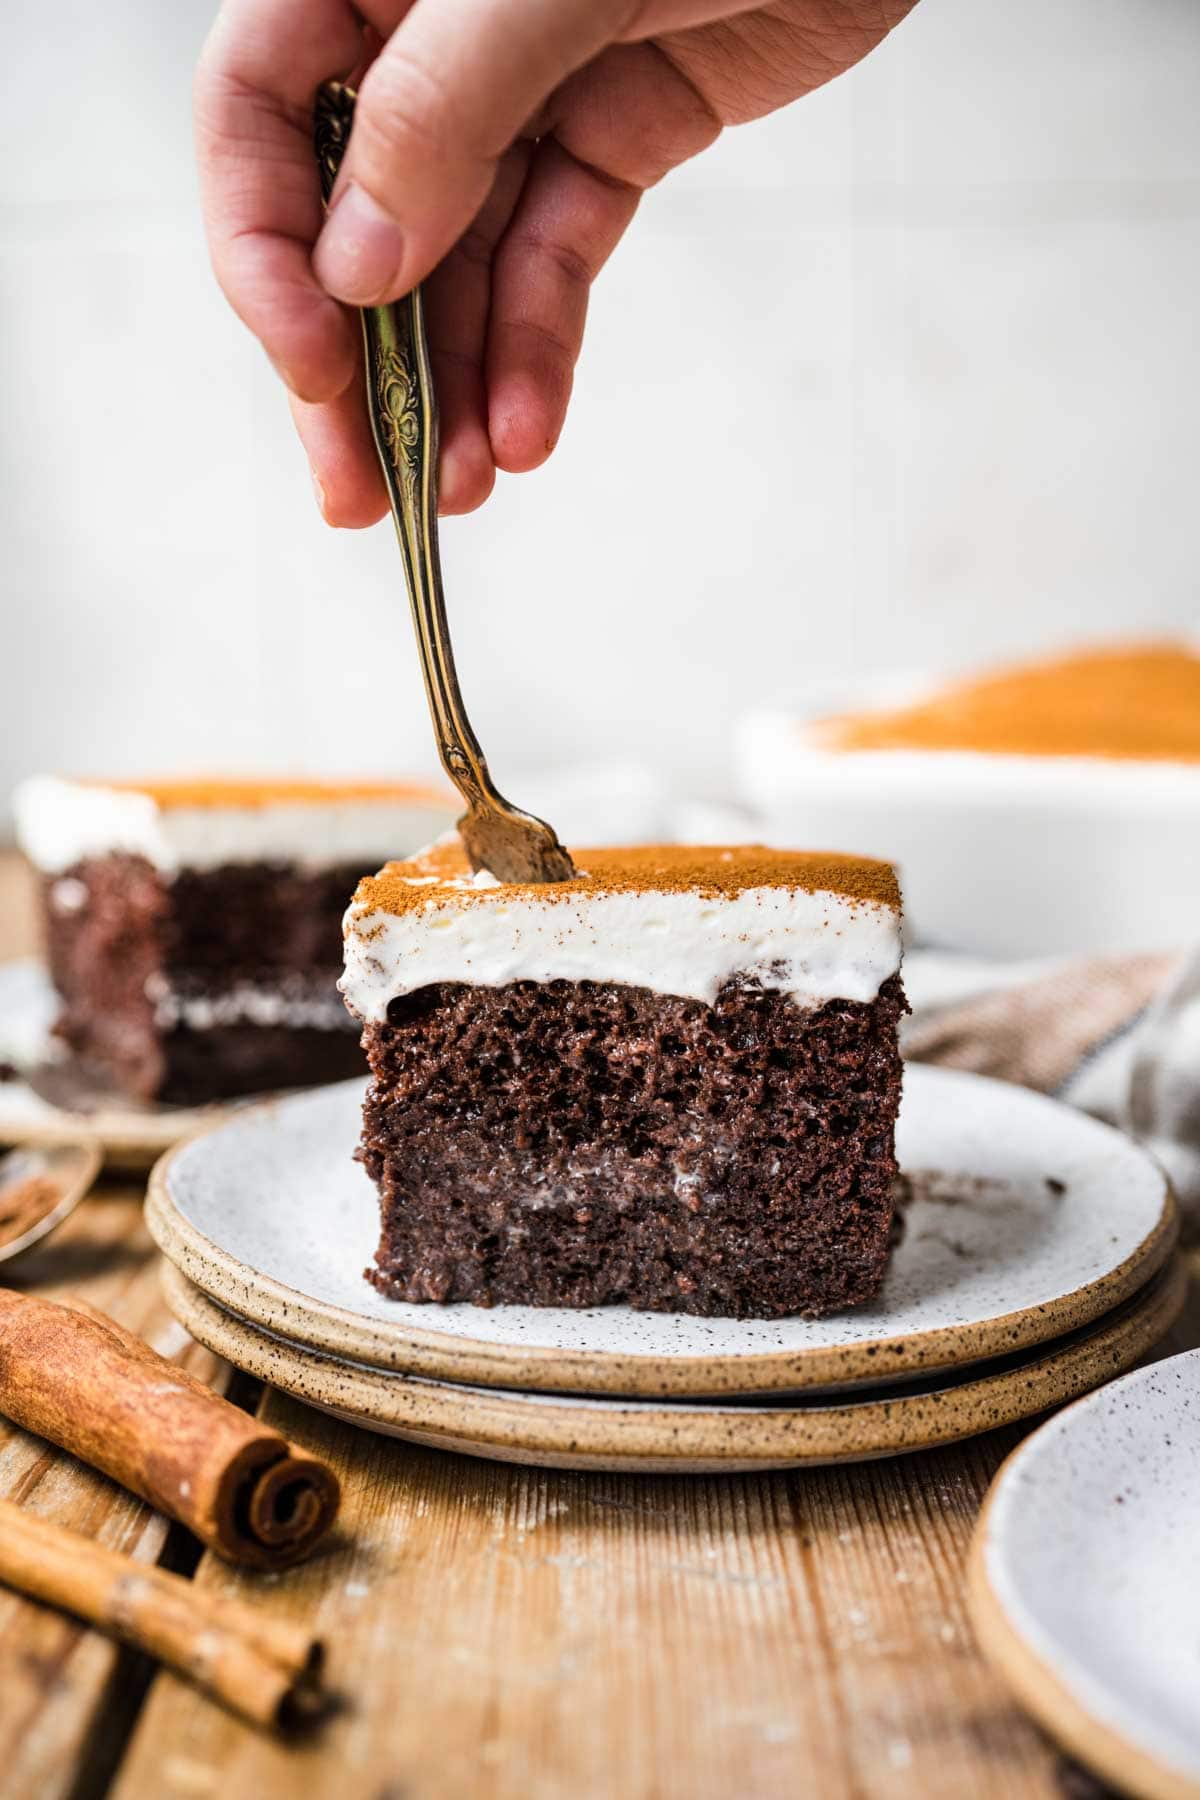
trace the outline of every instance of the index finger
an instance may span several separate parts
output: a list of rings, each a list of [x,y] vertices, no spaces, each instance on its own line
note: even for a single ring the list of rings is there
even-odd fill
[[[346,0],[226,0],[202,54],[195,85],[195,123],[202,203],[212,263],[220,285],[237,314],[260,341],[292,392],[312,402],[342,393],[353,378],[358,353],[356,332],[343,310],[320,286],[311,269],[311,249],[322,227],[322,210],[311,135],[313,97],[323,79],[350,74],[363,59],[364,45],[362,19]]]

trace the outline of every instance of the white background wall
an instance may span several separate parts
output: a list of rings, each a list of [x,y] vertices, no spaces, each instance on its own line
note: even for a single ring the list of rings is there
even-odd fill
[[[922,0],[909,22],[858,71],[772,120],[734,132],[652,195],[597,289],[571,422],[548,469],[503,483],[483,513],[444,529],[449,597],[469,704],[500,780],[531,764],[618,755],[646,758],[692,791],[723,786],[730,724],[743,706],[813,675],[962,663],[1111,632],[1170,631],[1197,623],[1197,403],[1200,396],[1200,4],[1180,0]],[[0,129],[0,790],[37,767],[111,773],[204,768],[386,770],[430,765],[429,737],[390,529],[337,535],[320,524],[274,376],[214,289],[200,238],[190,154],[189,73],[211,9],[202,0],[10,1]]]

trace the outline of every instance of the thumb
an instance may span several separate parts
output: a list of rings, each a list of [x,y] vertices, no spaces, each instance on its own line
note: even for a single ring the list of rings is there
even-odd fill
[[[324,289],[339,300],[356,305],[380,304],[403,295],[427,275],[468,227],[490,190],[499,159],[564,78],[622,32],[641,7],[640,0],[416,0],[361,82],[352,133],[326,222],[313,252],[313,267]]]

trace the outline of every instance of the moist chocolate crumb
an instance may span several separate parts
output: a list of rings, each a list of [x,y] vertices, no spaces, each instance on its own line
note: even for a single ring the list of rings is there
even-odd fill
[[[182,871],[170,880],[143,857],[116,853],[85,860],[43,882],[47,948],[52,979],[62,1002],[55,1032],[70,1054],[69,1068],[81,1085],[139,1100],[187,1105],[278,1088],[333,1081],[363,1072],[363,1059],[349,1015],[341,1029],[236,1020],[202,1029],[160,1014],[155,996],[163,991],[218,1001],[241,985],[285,992],[298,979],[328,991],[336,1018],[336,983],[341,970],[341,918],[360,871],[355,864],[318,870],[261,862]],[[69,907],[60,903],[64,884],[73,896]]]
[[[622,1302],[638,1308],[741,1317],[819,1314],[870,1300],[887,1266],[894,1220],[894,1126],[902,1082],[896,1025],[905,1006],[900,980],[893,976],[870,1005],[838,1000],[810,1010],[759,986],[730,982],[710,1005],[613,984],[520,982],[494,989],[439,983],[392,1002],[386,1023],[367,1026],[363,1039],[373,1077],[365,1104],[361,1160],[379,1187],[383,1228],[372,1281],[386,1294],[412,1301],[592,1306]]]

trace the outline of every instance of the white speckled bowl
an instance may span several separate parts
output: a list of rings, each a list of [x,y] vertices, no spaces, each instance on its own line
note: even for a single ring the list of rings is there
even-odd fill
[[[385,1369],[498,1386],[631,1395],[737,1395],[886,1380],[1003,1354],[1071,1331],[1106,1312],[1142,1285],[1170,1253],[1176,1230],[1174,1206],[1158,1166],[1119,1133],[1037,1094],[972,1075],[911,1066],[907,1071],[898,1135],[899,1159],[918,1190],[880,1297],[870,1305],[823,1319],[737,1320],[639,1312],[620,1306],[583,1310],[524,1307],[422,1306],[383,1298],[362,1279],[379,1233],[375,1190],[352,1155],[359,1131],[360,1083],[350,1083],[258,1107],[171,1152],[153,1171],[147,1208],[149,1227],[170,1261],[227,1310],[290,1341]]]
[[[1032,1435],[1004,1464],[992,1488],[973,1546],[970,1593],[979,1640],[1028,1710],[1077,1756],[1124,1790],[1152,1800],[1197,1800],[1200,1795],[1200,1349],[1129,1373],[1072,1406]]]

